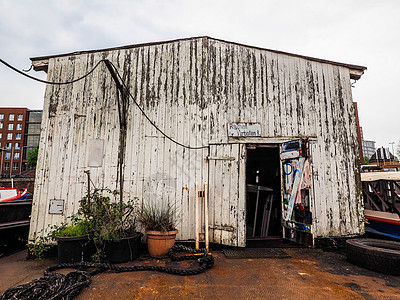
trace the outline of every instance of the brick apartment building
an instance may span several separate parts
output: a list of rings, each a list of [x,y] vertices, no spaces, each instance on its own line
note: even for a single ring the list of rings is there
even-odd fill
[[[0,111],[0,176],[3,178],[7,178],[23,174],[28,169],[26,162],[28,152],[33,150],[39,141],[42,110],[30,110],[27,108],[18,108],[2,107]]]

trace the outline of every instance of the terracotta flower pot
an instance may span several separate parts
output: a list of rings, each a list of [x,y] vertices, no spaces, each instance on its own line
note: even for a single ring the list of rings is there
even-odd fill
[[[164,258],[168,256],[168,251],[175,243],[176,234],[178,233],[178,230],[174,230],[172,231],[165,232],[155,231],[146,231],[147,236],[148,250],[151,257],[156,258]]]

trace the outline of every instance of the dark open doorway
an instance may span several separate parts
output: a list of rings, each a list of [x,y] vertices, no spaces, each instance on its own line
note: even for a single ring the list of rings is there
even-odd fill
[[[282,212],[281,203],[281,181],[280,168],[279,145],[275,144],[247,144],[246,179],[247,192],[246,201],[246,210],[247,244],[253,240],[264,240],[282,238],[282,233],[281,216]]]

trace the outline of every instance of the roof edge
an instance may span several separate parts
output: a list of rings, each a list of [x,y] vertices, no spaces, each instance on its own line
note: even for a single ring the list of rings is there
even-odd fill
[[[268,51],[276,53],[305,59],[339,66],[342,66],[350,69],[351,80],[352,79],[358,80],[367,68],[368,67],[363,66],[345,63],[312,57],[283,51],[270,49],[254,46],[224,40],[207,36],[196,36],[198,37],[183,38],[154,42],[134,44],[123,46],[99,49],[78,51],[67,53],[62,54],[45,56],[35,57],[30,58],[31,62],[36,62],[36,66],[35,70],[38,71],[45,70],[46,61],[51,58],[69,56],[85,54],[90,53],[96,53],[100,52],[134,48],[146,46],[150,46],[163,44],[184,41],[200,39],[208,39],[240,46],[261,50]]]

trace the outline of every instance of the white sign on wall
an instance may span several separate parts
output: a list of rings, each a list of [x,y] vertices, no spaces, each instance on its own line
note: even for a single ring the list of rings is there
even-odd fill
[[[64,200],[60,199],[50,199],[49,206],[49,214],[63,214],[64,202]]]
[[[102,139],[92,139],[89,141],[88,148],[88,166],[91,167],[102,167],[104,150],[104,140]]]
[[[228,126],[228,137],[260,137],[261,135],[261,127],[260,123],[229,123]]]

